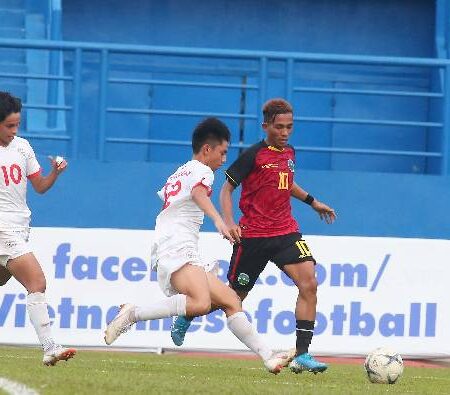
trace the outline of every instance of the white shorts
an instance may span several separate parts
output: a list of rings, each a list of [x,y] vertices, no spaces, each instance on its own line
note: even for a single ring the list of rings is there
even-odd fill
[[[0,265],[6,267],[9,260],[13,259],[28,253],[32,252],[31,247],[29,243],[29,235],[30,231],[28,227],[27,229],[6,231],[0,231]]]
[[[187,244],[176,248],[172,248],[164,243],[159,244],[155,243],[152,247],[152,268],[157,271],[158,282],[161,289],[166,296],[172,296],[179,293],[171,284],[171,275],[182,267],[187,264],[203,267],[206,272],[217,272],[217,260],[207,264],[204,263],[199,254],[198,249],[194,244]]]

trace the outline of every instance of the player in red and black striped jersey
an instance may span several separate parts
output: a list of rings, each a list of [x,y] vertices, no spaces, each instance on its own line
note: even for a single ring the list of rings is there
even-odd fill
[[[303,239],[296,221],[292,216],[291,196],[310,205],[326,223],[332,223],[337,218],[334,210],[311,196],[294,181],[295,163],[295,151],[287,142],[293,130],[293,111],[291,105],[283,99],[271,99],[263,107],[264,122],[262,126],[267,136],[264,140],[248,148],[226,171],[226,180],[221,190],[220,201],[224,219],[235,241],[228,274],[229,285],[236,291],[243,301],[270,259],[291,278],[299,290],[295,312],[297,333],[296,354],[290,365],[292,371],[296,373],[306,370],[316,373],[326,370],[327,365],[317,361],[307,352],[312,339],[316,315],[317,295],[317,281],[315,275],[315,261],[307,244]],[[181,316],[175,323],[171,334],[175,344],[181,345],[190,320]],[[242,188],[239,206],[243,214],[238,225],[234,220],[233,212],[232,193],[239,184]]]
[[[291,278],[299,289],[299,294],[295,311],[297,326],[296,356],[289,366],[296,373],[307,370],[317,373],[325,370],[327,365],[317,361],[307,352],[312,338],[316,314],[317,296],[317,281],[315,275],[315,261],[309,248],[303,239],[291,210],[291,196],[310,205],[328,223],[334,222],[336,215],[334,210],[311,196],[294,182],[295,162],[295,151],[287,142],[293,130],[293,113],[291,105],[283,99],[271,99],[263,107],[264,120],[263,128],[267,136],[264,140],[245,151],[230,167],[226,172],[227,180],[222,188],[220,198],[224,219],[235,241],[228,276],[231,287],[236,290],[243,301],[270,259]],[[243,214],[238,226],[234,221],[231,194],[239,184],[243,186],[239,206]]]

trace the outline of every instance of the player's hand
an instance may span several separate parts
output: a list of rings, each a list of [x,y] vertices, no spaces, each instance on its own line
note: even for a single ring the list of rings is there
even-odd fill
[[[215,222],[215,225],[219,233],[232,244],[235,242],[235,241],[228,228],[223,221],[223,220],[220,219]]]
[[[51,162],[52,167],[53,169],[58,175],[66,169],[68,164],[66,160],[63,157],[59,156],[54,157],[52,156],[48,156],[48,157]]]
[[[237,224],[233,222],[229,224],[228,223],[228,228],[229,232],[233,238],[235,243],[240,243],[241,241],[241,227]]]
[[[314,210],[318,213],[322,221],[324,219],[327,224],[331,224],[335,221],[337,216],[334,209],[331,208],[325,204],[317,200],[314,200],[311,205]]]

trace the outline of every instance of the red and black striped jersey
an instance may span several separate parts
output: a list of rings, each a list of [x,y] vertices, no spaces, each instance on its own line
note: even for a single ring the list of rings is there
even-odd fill
[[[242,188],[239,206],[243,214],[239,222],[243,237],[269,237],[287,234],[298,231],[299,227],[292,215],[291,206],[291,189],[294,181],[295,161],[295,150],[289,145],[282,150],[270,146],[263,140],[247,149],[225,172],[227,180],[235,187],[242,184]]]

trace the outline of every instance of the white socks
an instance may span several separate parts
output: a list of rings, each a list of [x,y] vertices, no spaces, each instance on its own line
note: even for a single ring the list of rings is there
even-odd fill
[[[274,352],[269,348],[262,342],[261,338],[257,332],[255,332],[251,324],[248,320],[246,314],[243,312],[239,312],[232,315],[227,318],[227,324],[231,332],[243,343],[254,352],[257,354],[265,361],[271,357]]]
[[[178,294],[159,301],[149,306],[145,307],[136,307],[135,311],[135,315],[136,321],[143,321],[156,319],[165,318],[173,316],[186,315],[186,295]]]
[[[30,320],[33,325],[40,342],[45,350],[51,348],[54,344],[51,334],[51,325],[46,302],[45,293],[36,292],[27,295],[27,308]]]

